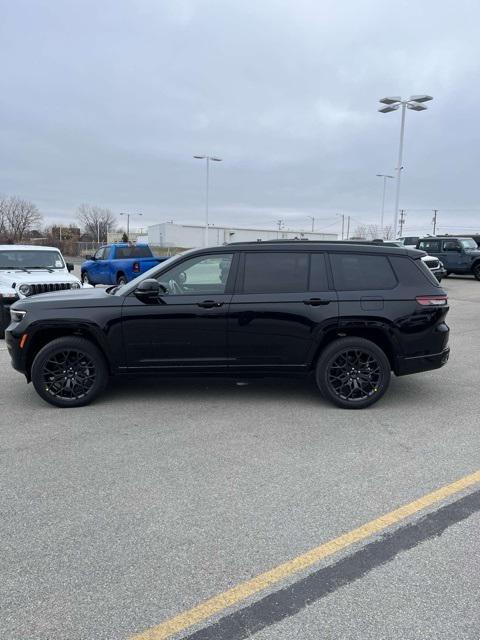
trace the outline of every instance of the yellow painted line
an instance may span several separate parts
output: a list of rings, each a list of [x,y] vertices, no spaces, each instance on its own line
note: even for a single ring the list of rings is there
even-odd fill
[[[163,640],[194,625],[266,588],[271,586],[286,578],[355,543],[383,530],[428,507],[479,482],[480,482],[480,470],[479,470],[401,507],[316,547],[294,558],[212,597],[197,605],[153,627],[131,637],[130,640]]]

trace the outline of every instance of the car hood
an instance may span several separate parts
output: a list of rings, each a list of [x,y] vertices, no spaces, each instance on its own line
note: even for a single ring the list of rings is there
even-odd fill
[[[55,271],[51,272],[47,270],[36,269],[31,271],[15,270],[0,270],[0,285],[7,286],[14,288],[20,284],[24,283],[31,284],[54,283],[65,283],[80,282],[79,279],[66,271]]]
[[[40,294],[24,298],[14,304],[15,308],[26,309],[33,305],[49,306],[50,307],[68,307],[72,308],[76,307],[97,306],[103,304],[110,306],[115,306],[123,304],[123,298],[119,296],[114,296],[107,293],[106,289],[97,289],[93,288],[86,288],[62,291]]]

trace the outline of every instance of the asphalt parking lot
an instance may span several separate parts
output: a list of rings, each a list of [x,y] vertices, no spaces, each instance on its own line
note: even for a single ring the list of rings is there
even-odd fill
[[[403,639],[448,638],[476,640],[480,637],[480,482],[472,482],[378,530],[318,558],[313,564],[281,575],[263,589],[217,608],[184,617],[184,626],[156,626],[207,600],[330,541],[480,469],[479,407],[480,369],[480,282],[458,277],[444,281],[450,299],[451,357],[446,368],[393,380],[388,395],[371,409],[357,412],[339,410],[323,401],[312,385],[301,381],[257,380],[245,385],[223,380],[189,380],[121,379],[93,406],[72,410],[58,410],[46,405],[11,367],[4,343],[0,341],[0,514],[0,639],[5,640],[121,640],[141,634],[142,640],[165,638],[226,639],[253,636],[257,640],[324,639]]]

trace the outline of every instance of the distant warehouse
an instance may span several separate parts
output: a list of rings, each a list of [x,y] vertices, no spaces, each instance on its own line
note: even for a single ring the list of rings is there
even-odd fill
[[[334,233],[322,233],[281,229],[240,228],[219,226],[209,226],[208,241],[209,246],[221,245],[232,242],[243,242],[248,241],[284,239],[336,240],[338,235]],[[183,225],[167,222],[148,227],[148,243],[153,246],[193,248],[203,246],[205,227],[200,225]]]

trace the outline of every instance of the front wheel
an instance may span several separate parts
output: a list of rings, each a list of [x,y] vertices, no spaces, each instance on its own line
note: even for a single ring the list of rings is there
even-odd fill
[[[95,286],[90,280],[87,272],[83,271],[81,274],[81,281],[82,285],[89,284],[93,286]]]
[[[347,409],[359,409],[367,407],[378,401],[384,394],[389,386],[391,375],[391,370],[389,361],[383,350],[370,340],[354,337],[346,337],[335,340],[326,347],[319,358],[316,369],[316,383],[324,396],[338,406]]]
[[[476,280],[480,281],[480,263],[478,263],[473,266],[472,272]]]
[[[53,340],[42,348],[36,356],[33,362],[31,373],[32,382],[38,394],[49,403],[58,407],[77,407],[86,405],[93,401],[104,389],[108,380],[108,370],[102,354],[97,347],[88,340],[72,336],[68,336]]]

